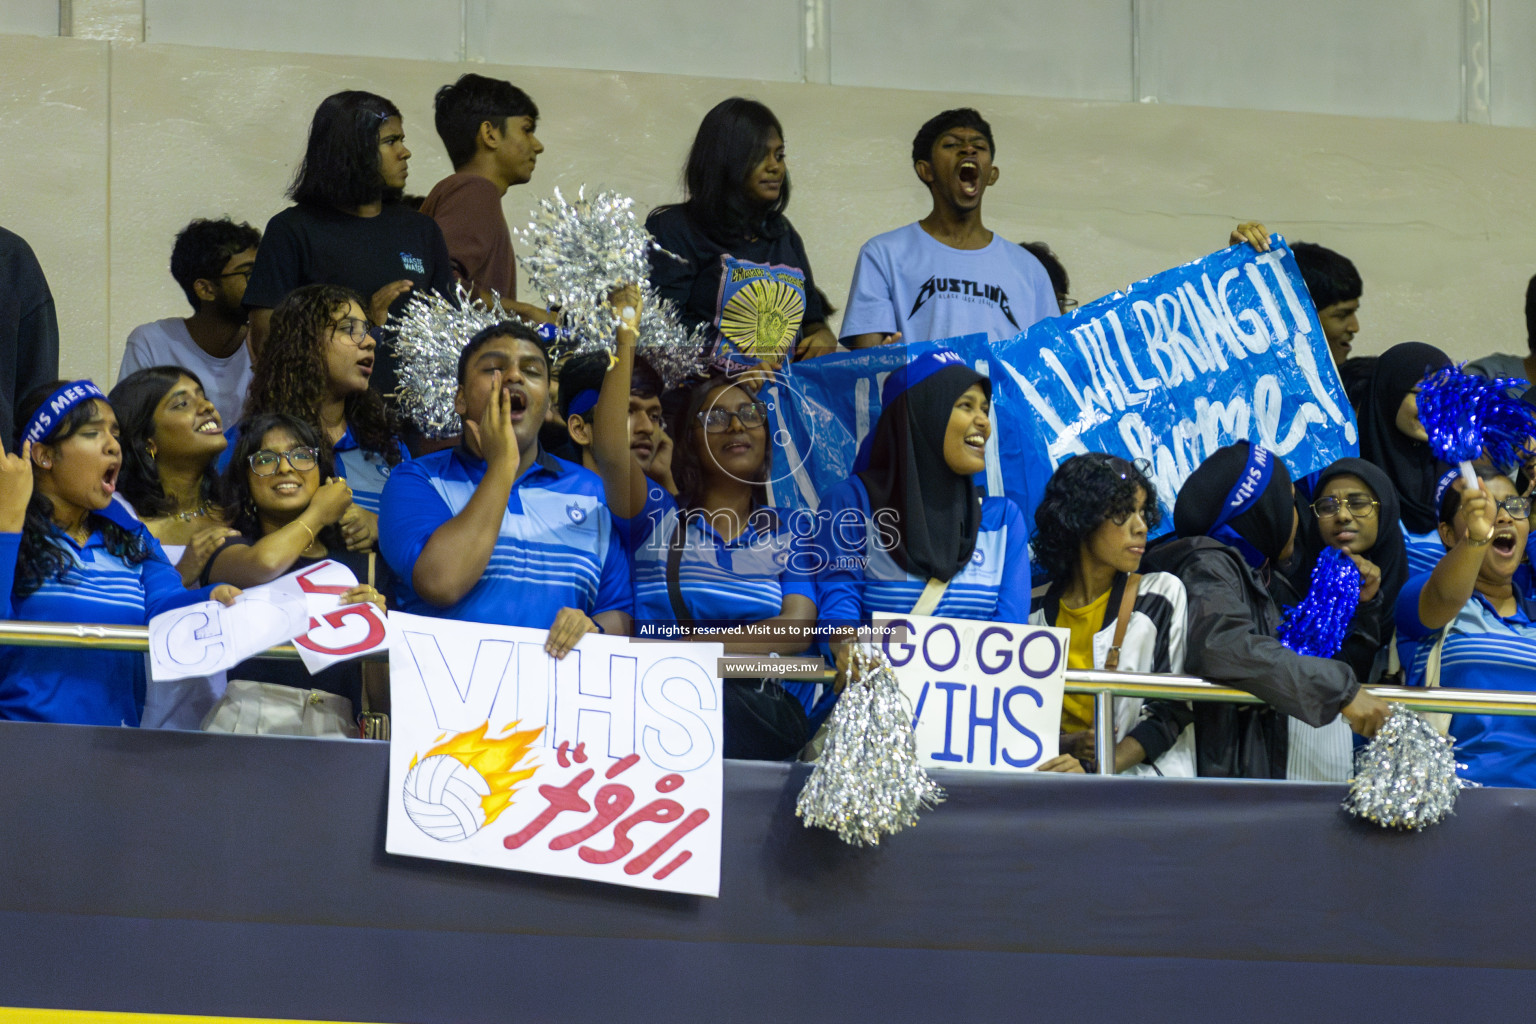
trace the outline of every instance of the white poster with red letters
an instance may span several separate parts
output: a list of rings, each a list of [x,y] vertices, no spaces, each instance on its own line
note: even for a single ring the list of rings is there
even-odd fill
[[[545,654],[546,630],[462,622],[391,612],[391,750],[386,851],[397,854],[708,896],[719,895],[722,787],[722,684],[717,674],[722,648],[718,643],[653,643],[589,633],[560,661]]]

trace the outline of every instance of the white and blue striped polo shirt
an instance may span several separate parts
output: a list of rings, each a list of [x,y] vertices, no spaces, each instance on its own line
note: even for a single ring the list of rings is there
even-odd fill
[[[19,602],[12,597],[21,533],[0,533],[0,611],[10,620],[143,626],[158,613],[207,599],[212,588],[185,590],[178,572],[168,563],[159,545],[140,524],[134,524],[149,548],[149,558],[135,566],[108,552],[102,534],[93,532],[83,547],[57,529],[49,538],[70,556],[74,564],[61,579],[50,579]],[[63,648],[0,646],[0,719],[100,725],[138,725],[145,693],[145,661],[142,653]]]
[[[757,621],[780,615],[785,595],[796,594],[816,602],[809,538],[792,535],[788,510],[764,508],[755,510],[738,536],[727,541],[700,515],[689,516],[678,572],[681,595],[696,624],[734,625]],[[646,636],[646,624],[677,622],[666,577],[667,558],[680,521],[677,501],[658,486],[650,486],[645,510],[624,529],[634,564],[636,636]]]
[[[1517,610],[1510,618],[1502,618],[1482,594],[1474,593],[1448,626],[1449,633],[1441,650],[1440,687],[1488,690],[1536,691],[1536,603],[1524,596],[1518,581],[1515,585]],[[1456,740],[1456,759],[1467,766],[1457,774],[1485,785],[1536,788],[1536,719],[1514,716],[1456,715],[1451,718],[1450,733]],[[1411,578],[1399,593],[1396,609],[1400,661],[1407,669],[1409,685],[1423,686],[1430,653],[1441,630],[1428,630],[1418,618],[1419,598],[1431,575],[1427,572]]]
[[[1409,577],[1431,571],[1447,551],[1438,533],[1434,531],[1424,534],[1416,534],[1409,531],[1405,525],[1401,527],[1405,543]]]
[[[854,475],[824,495],[818,514],[816,556],[821,569],[817,579],[820,598],[819,618],[824,624],[845,625],[866,619],[872,613],[909,614],[928,582],[900,568],[880,543],[881,528],[869,529],[870,509],[868,493],[860,479]],[[1031,606],[1031,584],[1026,526],[1017,504],[1005,497],[990,496],[982,499],[981,522],[971,562],[951,580],[932,615],[936,616],[1020,623],[1028,623]]]
[[[629,613],[632,606],[628,563],[606,506],[600,478],[586,469],[541,452],[536,464],[521,474],[512,489],[495,548],[482,578],[454,605],[439,609],[418,596],[411,585],[415,565],[432,534],[466,507],[486,472],[485,462],[457,449],[437,452],[395,467],[385,488],[380,513],[380,550],[399,578],[398,597],[403,611],[446,618],[547,629],[561,608],[573,607],[589,615],[615,610]]]

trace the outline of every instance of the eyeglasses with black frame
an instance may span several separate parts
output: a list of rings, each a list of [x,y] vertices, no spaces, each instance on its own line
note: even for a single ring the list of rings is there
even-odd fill
[[[750,430],[762,427],[767,421],[768,407],[763,401],[751,401],[733,410],[718,406],[698,412],[697,417],[707,433],[718,434],[728,432],[732,418],[738,421],[743,429]]]
[[[370,323],[366,320],[354,317],[349,317],[333,322],[331,326],[334,332],[347,336],[355,344],[360,343],[368,334],[371,327]]]
[[[1495,502],[1495,507],[1503,510],[1515,519],[1529,519],[1532,507],[1532,498],[1527,496],[1511,496]]]
[[[1335,496],[1320,497],[1311,504],[1312,509],[1319,519],[1336,518],[1341,508],[1346,508],[1354,518],[1369,518],[1375,515],[1380,505],[1379,501],[1370,498],[1363,494],[1351,494],[1342,499]]]
[[[314,447],[300,446],[284,452],[262,449],[249,456],[248,461],[252,473],[258,476],[272,476],[278,471],[281,461],[286,460],[291,469],[299,473],[309,472],[318,466],[318,452]]]

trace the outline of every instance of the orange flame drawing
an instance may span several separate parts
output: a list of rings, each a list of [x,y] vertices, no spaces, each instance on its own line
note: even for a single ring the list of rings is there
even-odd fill
[[[490,794],[480,799],[486,816],[485,824],[489,825],[510,805],[516,785],[535,774],[538,764],[519,769],[515,766],[530,754],[530,748],[543,731],[543,727],[531,730],[512,731],[520,722],[513,722],[502,728],[506,735],[496,739],[486,739],[489,721],[474,730],[454,735],[443,740],[427,752],[426,757],[448,755],[480,773],[490,788]],[[410,767],[414,768],[420,758],[413,757]]]

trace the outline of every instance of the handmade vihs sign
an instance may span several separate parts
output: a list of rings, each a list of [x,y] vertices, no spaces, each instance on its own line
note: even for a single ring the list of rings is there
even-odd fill
[[[1030,771],[1057,755],[1069,631],[1061,628],[911,615],[875,619],[884,652],[911,703],[919,756],[928,767],[989,771]]]
[[[720,644],[636,642],[592,633],[559,662],[543,652],[548,632],[391,613],[392,739],[386,850],[391,853],[709,896],[719,895],[722,782],[722,687],[716,673]]]

